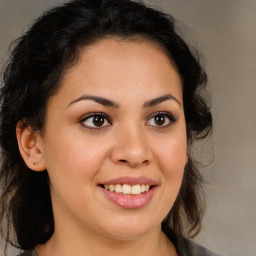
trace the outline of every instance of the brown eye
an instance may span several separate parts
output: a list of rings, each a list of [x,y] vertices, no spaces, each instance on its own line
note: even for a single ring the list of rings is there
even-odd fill
[[[100,116],[95,116],[93,119],[93,124],[98,127],[103,126],[105,121],[105,118],[104,117],[99,115]]]
[[[158,114],[160,115],[158,115],[154,117],[154,121],[156,125],[161,126],[165,124],[166,118],[164,115]]]
[[[167,112],[159,112],[150,117],[149,122],[148,120],[147,125],[159,127],[167,127],[173,123],[175,123],[177,121],[175,117],[171,114]]]
[[[91,128],[99,128],[111,125],[111,124],[105,115],[100,113],[99,114],[95,113],[97,114],[91,114],[83,119],[81,122],[83,126]]]

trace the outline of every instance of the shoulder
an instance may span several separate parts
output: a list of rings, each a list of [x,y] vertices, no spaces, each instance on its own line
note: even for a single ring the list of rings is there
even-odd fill
[[[18,255],[16,256],[39,256],[35,250],[28,250],[30,251],[25,251],[21,253]]]
[[[174,244],[179,255],[180,256],[224,256],[219,254],[218,254],[198,244],[192,240],[176,234],[171,230],[166,228],[163,230],[166,235],[172,242]]]
[[[180,238],[178,242],[178,249],[181,255],[182,256],[222,256],[202,246],[187,238]]]

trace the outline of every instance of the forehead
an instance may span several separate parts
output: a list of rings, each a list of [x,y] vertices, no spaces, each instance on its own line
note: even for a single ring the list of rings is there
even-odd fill
[[[168,52],[165,47],[156,42],[152,40],[140,38],[131,38],[111,37],[107,37],[99,40],[87,46],[81,48],[76,62],[67,72],[66,77],[75,70],[82,66],[90,66],[90,64],[105,64],[116,63],[116,64],[128,61],[131,62],[132,60],[134,65],[136,62],[139,66],[139,60],[149,61],[162,59],[162,63],[158,65],[165,63],[173,69],[178,72],[176,67]],[[136,56],[138,58],[133,58]],[[118,67],[118,65],[115,66]]]
[[[161,90],[168,86],[175,88],[176,97],[182,97],[181,80],[179,75],[174,65],[164,49],[154,42],[143,40],[124,40],[116,38],[109,38],[100,40],[92,45],[82,48],[77,62],[73,67],[69,69],[62,81],[61,90],[66,89],[72,94],[77,89],[87,91],[90,93],[100,93],[104,90],[104,96],[115,91],[116,95],[126,93],[135,89],[138,93],[150,89],[152,97],[161,94]]]

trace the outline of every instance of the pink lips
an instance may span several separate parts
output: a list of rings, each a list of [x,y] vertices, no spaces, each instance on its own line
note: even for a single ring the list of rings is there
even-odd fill
[[[151,186],[155,186],[158,185],[157,182],[149,178],[143,176],[139,177],[128,177],[124,176],[126,177],[121,177],[106,181],[107,182],[105,182],[101,184],[107,185],[126,184],[130,185],[143,184],[147,184]]]
[[[147,204],[150,201],[154,194],[156,190],[158,183],[153,180],[146,177],[138,177],[134,178],[130,177],[122,177],[114,179],[113,179],[103,183],[105,185],[113,185],[122,184],[120,185],[126,184],[130,185],[143,184],[153,186],[150,190],[139,195],[127,195],[121,194],[107,190],[99,186],[99,187],[106,197],[119,206],[123,208],[130,209],[135,209],[140,208]]]

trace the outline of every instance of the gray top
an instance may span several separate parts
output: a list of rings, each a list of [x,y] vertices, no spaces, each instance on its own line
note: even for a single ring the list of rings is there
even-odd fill
[[[182,238],[176,246],[179,256],[222,256],[219,254],[215,253],[196,243],[191,240],[186,238]],[[26,251],[18,255],[19,256],[41,256],[34,250],[30,250],[32,251]]]
[[[180,256],[221,256],[221,255],[211,251],[208,249],[198,244],[191,240],[186,238],[182,238],[182,241],[181,241],[179,246],[176,247]]]

